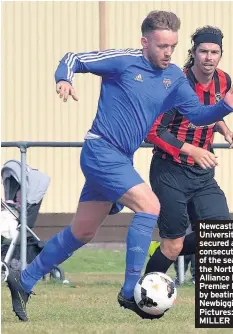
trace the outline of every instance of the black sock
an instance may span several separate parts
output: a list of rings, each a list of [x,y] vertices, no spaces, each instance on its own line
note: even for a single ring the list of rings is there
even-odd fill
[[[146,267],[145,274],[152,272],[159,272],[166,273],[169,268],[174,261],[167,258],[161,251],[160,247],[159,246],[149,260]]]
[[[196,232],[192,232],[186,236],[185,237],[182,250],[181,251],[179,255],[186,255],[195,254],[196,246]]]
[[[160,247],[158,247],[154,253],[150,258],[148,262],[146,267],[145,274],[152,272],[159,272],[166,273],[169,268],[174,261],[167,258],[161,251]],[[196,246],[196,232],[193,232],[186,236],[185,237],[183,247],[179,255],[184,255],[195,254]]]

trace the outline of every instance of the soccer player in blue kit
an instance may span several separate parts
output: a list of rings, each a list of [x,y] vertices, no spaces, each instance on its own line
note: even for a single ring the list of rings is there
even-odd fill
[[[200,103],[199,99],[190,86],[182,71],[175,65],[170,63],[171,56],[178,42],[178,31],[180,27],[180,21],[174,13],[162,11],[153,11],[146,17],[141,26],[142,34],[141,42],[142,50],[131,49],[121,50],[111,50],[78,54],[70,53],[66,54],[61,61],[55,73],[55,78],[57,85],[57,92],[65,102],[70,95],[76,100],[78,100],[72,84],[73,73],[91,73],[101,77],[102,81],[97,113],[91,128],[86,135],[80,159],[81,165],[86,181],[80,197],[77,211],[70,225],[49,240],[42,251],[26,269],[21,272],[20,276],[11,272],[8,278],[8,283],[11,293],[13,309],[20,320],[27,321],[26,305],[33,287],[42,276],[51,271],[54,265],[58,265],[70,257],[73,252],[92,240],[103,221],[110,214],[117,213],[124,206],[130,208],[135,214],[129,227],[126,244],[126,259],[125,280],[122,288],[118,295],[118,301],[121,306],[134,312],[142,318],[152,319],[158,317],[144,313],[136,304],[133,297],[134,288],[141,275],[142,270],[160,210],[160,205],[156,196],[151,189],[143,180],[133,167],[133,155],[143,141],[156,118],[162,113],[175,107],[195,125],[211,124],[221,119],[233,110],[233,90],[229,91],[223,99],[215,105],[205,106]]]

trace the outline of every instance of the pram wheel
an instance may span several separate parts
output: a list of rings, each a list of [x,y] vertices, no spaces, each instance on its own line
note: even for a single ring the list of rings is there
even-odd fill
[[[9,274],[9,269],[7,264],[1,261],[1,283],[6,282],[7,278]]]
[[[55,267],[51,270],[50,275],[50,279],[60,281],[64,281],[65,277],[65,274],[63,269],[59,267]]]

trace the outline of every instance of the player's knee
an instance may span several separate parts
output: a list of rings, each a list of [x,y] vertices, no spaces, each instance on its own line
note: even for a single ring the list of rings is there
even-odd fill
[[[147,184],[143,183],[136,186],[132,188],[123,195],[120,202],[124,205],[130,208],[130,209],[136,213],[141,212],[158,216],[160,212],[160,204],[158,199],[151,189]]]
[[[90,226],[90,224],[84,224],[87,222],[83,221],[81,222],[78,223],[80,224],[72,224],[72,231],[75,237],[79,240],[85,244],[88,243],[95,237],[97,230],[94,226]]]
[[[158,216],[160,212],[160,203],[157,197],[154,195],[155,196],[145,198],[145,199],[142,203],[141,201],[141,206],[140,211],[146,213],[147,213]]]
[[[92,241],[93,237],[94,238],[96,234],[96,232],[90,231],[83,230],[85,231],[76,231],[78,232],[74,233],[75,237],[85,244],[86,244]]]
[[[160,203],[157,197],[156,196],[153,204],[151,208],[153,212],[152,214],[156,215],[158,216],[160,212],[160,207],[161,209]]]
[[[165,256],[171,260],[176,260],[176,259],[180,253],[183,247],[183,238],[179,238],[177,239],[164,239],[161,243],[161,250]]]
[[[147,200],[146,202],[148,207],[147,208],[148,211],[146,212],[150,212],[150,213],[155,215],[159,215],[160,211],[160,203],[158,198],[152,191],[152,196],[151,193],[148,193]]]

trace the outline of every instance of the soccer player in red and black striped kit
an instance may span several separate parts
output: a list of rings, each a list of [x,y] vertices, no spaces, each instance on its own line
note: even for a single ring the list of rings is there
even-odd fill
[[[163,114],[156,120],[147,137],[148,141],[155,144],[154,154],[152,159],[150,171],[150,182],[153,190],[158,197],[161,205],[161,209],[158,224],[161,240],[161,244],[150,258],[146,268],[146,273],[155,271],[166,272],[170,266],[176,259],[178,255],[184,255],[195,253],[196,238],[194,232],[185,237],[185,233],[189,224],[199,220],[230,220],[230,216],[225,195],[218,185],[214,178],[214,168],[217,164],[217,160],[211,148],[215,131],[219,131],[233,148],[233,134],[223,120],[215,124],[207,126],[195,126],[179,113],[177,108]],[[220,29],[208,26],[196,30],[191,39],[193,45],[189,53],[188,59],[184,67],[184,71],[191,86],[205,105],[215,104],[219,99],[223,98],[231,86],[231,80],[228,74],[217,68],[222,55],[222,43],[223,35]]]

